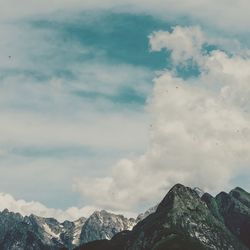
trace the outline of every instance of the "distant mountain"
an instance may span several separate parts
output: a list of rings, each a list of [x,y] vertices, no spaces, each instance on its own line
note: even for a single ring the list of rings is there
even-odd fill
[[[81,229],[86,219],[82,218],[74,222],[70,222],[66,221],[62,223],[60,223],[56,220],[52,218],[44,218],[33,215],[24,217],[17,213],[9,212],[7,209],[0,213],[0,250],[25,249],[31,249],[29,250],[38,249],[58,249],[62,248],[66,246],[68,249],[72,249],[80,244],[80,237]]]
[[[140,222],[141,221],[150,215],[150,214],[154,213],[157,209],[158,205],[155,206],[149,209],[143,213],[139,214],[136,219],[136,223]]]
[[[128,219],[121,215],[117,215],[103,211],[105,210],[95,212],[87,219],[83,217],[73,222],[69,221],[64,221],[62,224],[53,218],[44,218],[33,215],[24,217],[17,213],[10,212],[6,209],[2,212],[0,212],[0,250],[12,250],[16,249],[21,250],[38,250],[42,249],[46,250],[69,249],[73,249],[81,244],[95,240],[106,239],[111,239],[116,234],[124,230],[131,230],[136,223],[136,219]]]
[[[10,212],[6,209],[0,215],[0,249],[32,249],[52,249],[52,247],[62,247],[62,245],[54,243],[49,239],[48,235],[44,233],[41,225],[37,224],[36,220],[32,218],[27,217],[23,217],[19,214]],[[43,233],[39,233],[40,230]]]
[[[134,227],[132,231],[124,231],[115,235],[111,240],[104,240],[91,242],[81,246],[77,250],[197,250],[206,250],[210,249],[221,250],[245,250],[250,249],[250,219],[249,215],[250,211],[250,194],[240,188],[233,189],[229,194],[222,192],[214,198],[207,193],[202,194],[196,190],[177,184],[168,193],[157,207],[156,211],[142,220]]]
[[[132,219],[128,219],[121,215],[116,215],[108,212],[104,210],[100,211],[98,211],[93,213],[87,220],[83,226],[82,229],[81,233],[80,238],[81,243],[85,243],[99,239],[110,239],[116,234],[122,231],[127,230],[132,230],[133,226],[136,224],[136,220],[131,218]]]

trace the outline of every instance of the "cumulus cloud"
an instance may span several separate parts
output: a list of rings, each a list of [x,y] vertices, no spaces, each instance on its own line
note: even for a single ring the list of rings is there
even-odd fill
[[[123,159],[114,166],[111,175],[103,178],[98,177],[93,179],[84,178],[84,180],[79,179],[75,181],[74,188],[93,201],[93,203],[103,207],[121,209],[135,209],[149,200],[153,202],[161,198],[171,186],[178,182],[192,186],[197,186],[209,191],[218,191],[229,187],[231,178],[240,172],[245,171],[250,164],[250,116],[249,109],[250,75],[249,71],[250,63],[250,57],[238,55],[230,55],[220,50],[214,50],[206,53],[202,50],[202,46],[206,41],[205,36],[198,27],[176,27],[170,32],[161,31],[153,33],[150,37],[151,46],[153,50],[167,49],[172,52],[172,59],[176,65],[186,63],[191,57],[198,66],[201,74],[184,79],[176,73],[175,68],[160,73],[154,80],[154,88],[148,108],[151,116],[150,145],[147,151],[142,155],[133,159]]]
[[[66,210],[62,210],[58,209],[48,208],[44,205],[41,203],[33,201],[29,202],[28,202],[24,200],[17,200],[12,196],[9,194],[4,193],[0,193],[0,211],[1,211],[7,208],[10,211],[22,214],[24,216],[32,214],[34,214],[38,216],[49,218],[55,218],[60,221],[62,222],[65,220],[69,220],[73,221],[76,220],[81,217],[87,217],[97,209],[96,207],[88,206],[80,208],[75,207],[71,207]]]

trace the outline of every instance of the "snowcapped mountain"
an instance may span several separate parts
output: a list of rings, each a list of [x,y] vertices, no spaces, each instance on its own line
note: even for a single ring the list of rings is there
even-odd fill
[[[87,220],[83,226],[82,229],[81,233],[80,240],[82,244],[85,243],[96,240],[97,239],[110,239],[116,234],[119,232],[126,230],[132,230],[133,226],[136,224],[136,220],[132,218],[128,219],[126,218],[122,215],[116,215],[112,213],[108,213],[107,211],[103,210],[101,211],[97,211],[92,214]]]
[[[121,215],[117,215],[109,213],[104,210],[95,212],[87,219],[83,217],[75,221],[64,221],[62,224],[53,218],[44,218],[33,215],[23,217],[21,214],[11,212],[6,209],[2,212],[0,212],[0,249],[3,250],[21,249],[26,250],[51,249],[60,249],[64,248],[69,249],[73,249],[83,243],[96,240],[105,239],[111,239],[116,234],[124,230],[131,230],[136,223],[136,219],[128,219]]]
[[[79,245],[80,241],[80,236],[81,230],[83,226],[86,221],[86,218],[82,217],[77,220],[73,222],[69,221],[65,221],[62,223],[60,223],[56,220],[52,218],[43,218],[33,215],[26,217],[26,218],[33,223],[33,226],[37,233],[43,235],[47,245],[60,245],[65,246],[70,249],[73,249],[74,247]]]
[[[82,227],[86,220],[85,218],[81,218],[76,221],[72,222],[66,221],[60,224],[56,219],[50,218],[44,218],[33,215],[23,217],[23,216],[17,213],[9,212],[7,209],[0,213],[0,249],[6,250],[13,249],[55,249],[59,249],[65,247],[72,249],[77,246],[80,242],[80,235]]]

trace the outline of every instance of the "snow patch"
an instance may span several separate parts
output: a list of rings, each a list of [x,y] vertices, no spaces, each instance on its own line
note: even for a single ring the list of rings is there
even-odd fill
[[[44,231],[48,234],[51,239],[54,238],[58,239],[60,237],[60,233],[57,234],[53,232],[49,226],[47,225],[49,224],[44,223],[46,224],[43,224]]]

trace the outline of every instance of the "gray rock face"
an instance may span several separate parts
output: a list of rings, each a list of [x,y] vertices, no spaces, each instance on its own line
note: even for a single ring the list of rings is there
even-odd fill
[[[226,225],[233,234],[236,235],[250,250],[250,194],[239,188],[233,190],[228,194],[223,192],[216,196],[216,198],[220,211],[221,215],[222,215]]]
[[[109,213],[104,210],[103,210],[99,212],[98,211],[93,213],[87,220],[82,228],[81,234],[80,236],[80,240],[82,244],[85,243],[99,239],[110,239],[116,234],[124,230],[131,230],[136,223],[135,219],[128,219],[121,215],[117,215],[110,213]]]
[[[79,245],[80,235],[81,229],[86,219],[81,217],[78,221],[72,222],[68,222],[60,223],[56,220],[52,218],[43,218],[33,215],[24,217],[17,213],[13,213],[8,211],[9,210],[4,210],[0,215],[0,250],[9,250],[16,249],[20,250],[24,249],[24,250],[28,249],[32,250],[39,249],[59,249],[65,247],[72,249]]]
[[[141,221],[147,217],[151,214],[155,212],[157,210],[158,204],[157,205],[149,209],[143,213],[139,214],[136,219],[136,223],[140,222]]]
[[[201,189],[199,187],[195,187],[193,190],[197,193],[199,197],[202,197],[203,196],[205,192]]]
[[[51,246],[46,244],[46,239],[44,239],[43,235],[37,235],[35,231],[39,228],[37,226],[34,231],[33,225],[31,221],[29,221],[27,217],[23,217],[19,214],[12,213],[5,209],[0,215],[0,249],[6,250],[19,249],[51,249]]]
[[[80,245],[80,243],[103,239],[110,239],[119,232],[130,229],[136,224],[135,219],[128,219],[121,215],[112,214],[105,211],[95,212],[87,219],[83,217],[73,222],[69,221],[59,222],[55,219],[51,218],[44,218],[33,215],[24,217],[17,213],[9,212],[7,209],[0,213],[0,250],[11,250],[15,249],[22,250],[32,250],[49,249],[53,250],[65,248],[70,250]]]
[[[73,222],[65,221],[63,224],[63,225],[65,229],[63,232],[60,236],[65,245],[66,246],[70,249],[71,249],[76,246],[79,246],[80,242],[80,236],[82,228],[85,223],[87,219],[83,217]]]

